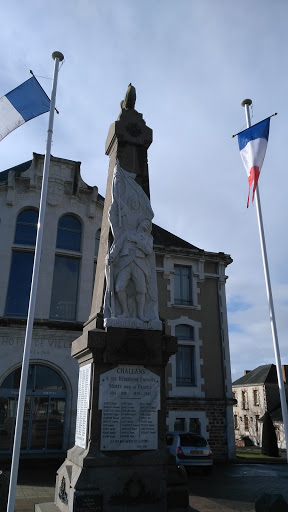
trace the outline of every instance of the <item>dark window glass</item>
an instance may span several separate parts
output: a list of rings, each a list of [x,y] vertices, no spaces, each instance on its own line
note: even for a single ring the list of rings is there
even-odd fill
[[[207,442],[206,439],[201,436],[199,436],[191,434],[180,434],[181,446],[188,446],[199,447],[203,447],[207,446]]]
[[[65,215],[59,219],[58,226],[56,246],[57,249],[71,250],[80,252],[81,248],[81,241],[82,229],[81,224],[74,216],[70,215]]]
[[[15,251],[12,254],[12,260],[11,264],[7,298],[6,301],[5,316],[27,316],[28,310],[31,284],[34,258],[34,253]]]
[[[64,381],[56,371],[43,365],[30,365],[28,371],[27,394],[25,399],[21,445],[21,452],[37,451],[43,453],[49,450],[61,450],[63,447],[63,439],[65,419],[66,391]],[[15,423],[17,408],[17,398],[15,390],[19,390],[21,368],[18,368],[9,375],[1,385],[0,410],[0,450],[12,451]],[[44,391],[52,389],[54,391]]]
[[[10,399],[6,397],[0,397],[0,451],[8,451],[10,447],[12,435],[12,429],[14,425],[14,421],[15,399]]]
[[[175,337],[176,335],[178,339],[181,339],[194,340],[194,328],[195,327],[183,324],[182,324],[175,326]]]
[[[63,436],[64,430],[64,418],[65,404],[65,400],[61,399],[50,399],[50,403],[48,424],[47,447],[49,449],[62,449]]]
[[[65,389],[65,385],[63,380],[59,374],[49,367],[37,365],[36,368],[37,369],[36,376],[36,384],[35,389]]]
[[[196,434],[200,434],[201,432],[201,425],[199,419],[200,418],[190,418],[189,421],[189,432],[195,433]]]
[[[247,415],[244,415],[244,426],[245,430],[248,430],[249,428],[249,419]]]
[[[29,210],[25,210],[20,213],[17,218],[16,228],[15,233],[14,243],[19,244],[34,246],[36,242],[37,229],[38,217],[38,211],[30,209]]]
[[[29,365],[28,373],[27,386],[27,390],[40,389],[52,389],[65,390],[66,388],[63,380],[59,374],[54,370],[50,368],[43,365]],[[20,383],[21,372],[21,368],[17,368],[17,369],[7,376],[1,385],[1,389],[19,389]]]
[[[191,267],[181,266],[175,266],[174,268],[175,272],[174,277],[174,300],[175,304],[192,305],[192,282]]]
[[[185,429],[185,418],[176,418],[175,422],[174,423],[174,430],[177,431],[184,431]]]
[[[196,386],[195,365],[195,360],[194,362],[195,355],[194,346],[184,345],[178,345],[178,351],[176,354],[176,386]]]
[[[1,385],[1,388],[8,389],[19,389],[20,385],[21,371],[21,369],[19,368],[8,375],[5,379]]]
[[[75,258],[60,256],[56,255],[55,258],[54,270],[51,301],[50,318],[65,320],[75,320],[76,315],[78,284],[80,261],[79,259]]]

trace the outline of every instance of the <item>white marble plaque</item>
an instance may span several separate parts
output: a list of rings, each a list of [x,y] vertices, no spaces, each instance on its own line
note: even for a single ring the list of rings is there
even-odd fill
[[[158,411],[160,408],[160,377],[142,366],[130,365],[121,365],[111,370],[100,375],[99,394],[99,409],[102,409],[101,440],[100,448],[102,451],[111,450],[153,450],[158,448]]]
[[[90,403],[91,364],[80,367],[79,370],[78,391],[77,408],[76,428],[75,437],[75,443],[76,445],[85,449],[87,447],[88,419],[89,419]]]

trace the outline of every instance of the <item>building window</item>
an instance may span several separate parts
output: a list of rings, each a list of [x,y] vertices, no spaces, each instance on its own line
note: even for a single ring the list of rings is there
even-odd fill
[[[185,418],[176,418],[174,425],[174,431],[185,431]]]
[[[196,386],[195,358],[195,346],[188,342],[194,341],[194,330],[193,326],[182,324],[175,326],[175,334],[177,337],[180,344],[178,344],[178,351],[176,354],[176,386]],[[184,344],[183,342],[187,342]]]
[[[253,390],[253,402],[255,406],[259,405],[259,391],[257,390]]]
[[[176,355],[176,386],[196,386],[195,369],[195,347],[187,345],[178,345],[178,351]]]
[[[249,430],[249,419],[247,415],[244,415],[244,426],[245,430]]]
[[[187,266],[181,266],[175,265],[174,270],[174,303],[181,305],[188,305],[188,306],[193,304],[192,295],[192,276],[191,267]]]
[[[258,434],[259,428],[259,415],[255,415],[255,429]]]
[[[80,252],[81,248],[82,229],[81,224],[74,216],[70,215],[65,215],[59,219],[58,225],[57,236],[56,248],[59,249],[69,250],[73,251]]]
[[[248,396],[247,391],[242,391],[242,409],[248,409]]]
[[[234,415],[234,429],[238,429],[239,427],[238,420],[238,416],[236,415]]]
[[[78,283],[79,279],[81,255],[80,251],[81,247],[82,229],[81,224],[74,216],[67,215],[59,219],[58,227],[52,289],[50,312],[50,318],[54,319],[71,321],[76,320],[78,292]]]
[[[28,209],[22,211],[17,218],[15,234],[14,240],[14,244],[28,245],[34,247],[36,242],[37,229],[38,217],[38,211],[32,209]]]
[[[12,249],[12,254],[7,296],[6,300],[5,313],[6,316],[26,317],[28,312],[29,301],[32,277],[34,258],[34,249],[36,241],[38,217],[38,211],[31,209],[25,209],[17,217],[14,241]]]
[[[197,434],[201,434],[201,424],[199,420],[199,418],[189,418],[189,432]]]
[[[194,332],[194,327],[186,324],[180,324],[175,327],[175,336],[180,340],[194,341],[195,337]]]

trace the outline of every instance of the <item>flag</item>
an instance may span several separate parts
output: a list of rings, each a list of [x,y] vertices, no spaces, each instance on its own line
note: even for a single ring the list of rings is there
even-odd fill
[[[252,203],[254,200],[254,196],[261,169],[264,159],[268,142],[270,121],[270,117],[243,131],[238,134],[238,141],[241,157],[248,176],[248,183],[249,187],[248,192],[247,209],[249,205],[250,190],[253,182],[254,182],[253,188]]]
[[[15,129],[31,119],[40,115],[50,110],[50,100],[35,77],[33,75],[32,77],[0,99],[0,141],[7,135]]]

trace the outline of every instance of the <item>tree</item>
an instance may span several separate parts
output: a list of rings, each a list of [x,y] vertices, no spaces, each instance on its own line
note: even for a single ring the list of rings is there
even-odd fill
[[[276,434],[275,430],[270,414],[266,411],[264,415],[263,425],[262,432],[262,443],[261,454],[276,457],[280,456],[279,455]]]

